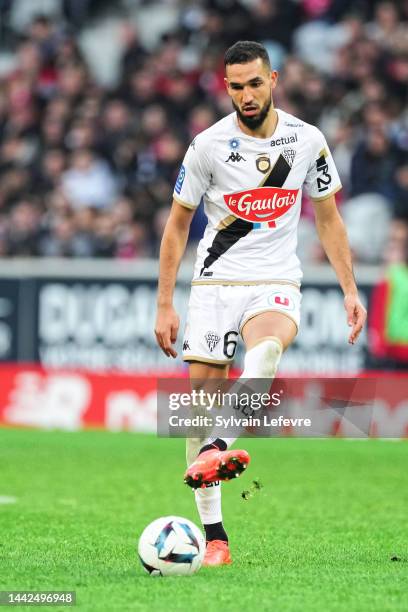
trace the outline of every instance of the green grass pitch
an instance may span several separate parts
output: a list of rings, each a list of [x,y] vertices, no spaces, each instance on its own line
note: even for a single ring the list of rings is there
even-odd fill
[[[76,590],[79,610],[104,611],[146,610],[193,611],[217,610],[238,612],[246,610],[309,611],[391,611],[408,609],[408,446],[407,442],[286,439],[241,441],[252,455],[252,463],[242,477],[224,485],[224,519],[229,533],[234,564],[223,568],[203,568],[193,577],[153,578],[145,574],[136,556],[136,542],[143,528],[155,518],[169,514],[183,515],[199,524],[192,493],[182,482],[184,467],[184,441],[123,433],[89,432],[67,433],[5,430],[0,430],[0,496],[15,496],[15,504],[0,504],[0,590]],[[258,477],[264,487],[245,501],[240,494]],[[60,605],[52,610],[68,610]]]

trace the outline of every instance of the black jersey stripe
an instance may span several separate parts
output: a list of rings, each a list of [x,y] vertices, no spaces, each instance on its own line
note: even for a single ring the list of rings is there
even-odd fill
[[[200,272],[200,276],[203,274],[204,270],[210,267],[220,257],[243,237],[247,235],[253,228],[253,223],[238,218],[228,226],[223,228],[217,232],[211,245],[207,250],[209,254],[204,261],[203,266]],[[261,186],[274,187],[282,187],[291,169],[291,167],[282,155],[280,155],[271,171],[264,182]]]
[[[271,171],[264,182],[263,181],[262,186],[269,187],[282,187],[287,178],[290,171],[291,167],[285,158],[281,155],[280,155]]]
[[[237,218],[233,223],[219,231],[214,238],[212,245],[207,250],[209,254],[204,261],[203,266],[200,272],[200,276],[202,275],[204,270],[209,267],[222,255],[237,242],[243,237],[247,235],[253,228],[253,223]]]

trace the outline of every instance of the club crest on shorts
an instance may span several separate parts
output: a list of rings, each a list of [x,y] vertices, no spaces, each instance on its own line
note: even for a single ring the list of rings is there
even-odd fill
[[[205,339],[209,348],[210,352],[212,352],[217,345],[220,340],[220,336],[218,336],[215,332],[211,331],[208,331],[205,335]]]
[[[271,166],[271,162],[269,156],[265,154],[262,154],[257,156],[256,163],[257,170],[265,174],[270,170]]]

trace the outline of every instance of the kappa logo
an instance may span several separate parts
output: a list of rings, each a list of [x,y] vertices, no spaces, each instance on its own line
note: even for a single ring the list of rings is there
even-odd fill
[[[210,351],[211,352],[213,352],[214,348],[216,347],[220,340],[220,336],[214,332],[213,331],[209,331],[205,334],[205,338]]]
[[[246,161],[246,160],[240,153],[232,151],[229,156],[225,162],[230,162],[228,161],[235,162]]]

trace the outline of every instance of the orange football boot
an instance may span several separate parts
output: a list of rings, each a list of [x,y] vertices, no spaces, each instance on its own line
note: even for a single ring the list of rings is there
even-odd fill
[[[219,481],[227,481],[240,475],[246,468],[250,461],[250,457],[246,450],[230,450],[222,451],[216,448],[202,452],[190,466],[185,473],[184,478],[185,483],[194,489],[199,488],[203,488],[208,484]]]
[[[227,564],[231,564],[232,561],[229,549],[228,542],[220,540],[214,540],[207,542],[205,555],[201,566],[217,566]]]

